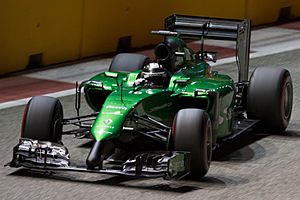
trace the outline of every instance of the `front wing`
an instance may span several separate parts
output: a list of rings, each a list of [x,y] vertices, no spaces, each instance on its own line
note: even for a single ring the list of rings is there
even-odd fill
[[[11,167],[23,167],[33,169],[37,169],[49,171],[56,170],[75,171],[79,172],[102,173],[110,174],[153,178],[162,177],[166,179],[179,179],[187,175],[190,169],[190,153],[188,152],[169,151],[161,152],[144,152],[136,154],[122,164],[114,165],[106,165],[101,169],[89,169],[84,165],[77,165],[71,164],[69,153],[66,147],[62,145],[54,143],[23,138],[21,138],[18,145],[15,146],[13,152],[13,158],[11,162],[7,164]]]

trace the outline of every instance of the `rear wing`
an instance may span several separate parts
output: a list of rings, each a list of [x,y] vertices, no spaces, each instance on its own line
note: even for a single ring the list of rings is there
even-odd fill
[[[172,32],[176,33],[182,38],[189,38],[194,39],[204,38],[218,40],[223,40],[236,41],[236,52],[237,62],[239,73],[239,82],[248,81],[249,65],[250,44],[251,30],[251,24],[250,20],[241,20],[223,19],[217,18],[199,17],[179,15],[173,15],[165,18],[165,29]]]

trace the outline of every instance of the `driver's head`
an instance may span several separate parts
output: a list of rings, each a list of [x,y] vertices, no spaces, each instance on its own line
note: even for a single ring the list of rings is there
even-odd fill
[[[169,77],[167,72],[160,64],[156,63],[150,63],[146,65],[145,65],[142,70],[142,76],[146,81],[146,83],[149,87],[154,88],[164,88],[168,86],[169,81]]]

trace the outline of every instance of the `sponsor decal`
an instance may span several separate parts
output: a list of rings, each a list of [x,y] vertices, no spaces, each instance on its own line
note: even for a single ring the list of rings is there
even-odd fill
[[[103,128],[114,129],[114,126],[103,125],[99,125],[99,126],[96,127],[99,128]]]
[[[105,131],[102,129],[97,133],[100,134],[114,134],[111,132]]]
[[[112,119],[106,119],[105,121],[104,119],[104,124],[108,125],[112,123]]]
[[[125,114],[121,113],[118,109],[118,111],[110,112],[104,112],[101,114],[112,115],[118,115],[122,116]]]

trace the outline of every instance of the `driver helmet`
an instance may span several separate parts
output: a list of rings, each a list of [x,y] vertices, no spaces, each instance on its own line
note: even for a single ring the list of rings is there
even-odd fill
[[[164,88],[168,86],[169,78],[167,71],[160,64],[156,63],[150,63],[143,67],[141,75],[145,80],[145,84],[149,86],[151,88]]]

